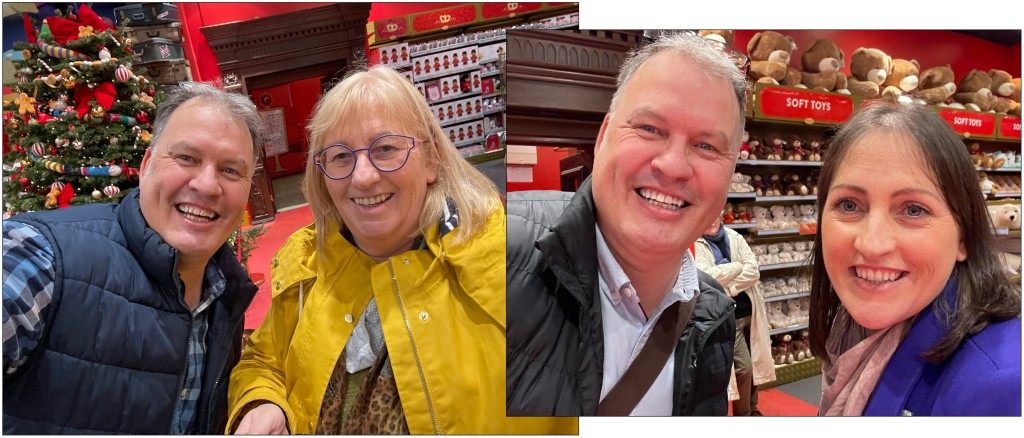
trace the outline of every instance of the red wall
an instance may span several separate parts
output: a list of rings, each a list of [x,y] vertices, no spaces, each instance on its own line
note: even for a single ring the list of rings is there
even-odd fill
[[[559,165],[559,161],[575,153],[575,148],[564,148],[546,147],[542,146],[537,148],[537,163],[533,168],[533,183],[519,183],[507,182],[505,191],[510,192],[528,190],[560,190],[561,184],[561,179]]]
[[[793,38],[797,46],[791,65],[797,69],[801,68],[800,57],[814,38],[827,38],[836,43],[847,57],[847,64],[843,71],[849,75],[849,58],[853,51],[861,47],[877,48],[894,58],[917,59],[922,69],[950,64],[958,80],[972,69],[987,70],[995,68],[1007,71],[1014,77],[1021,76],[1021,45],[1009,47],[972,36],[944,30],[775,30]],[[758,30],[736,30],[735,35],[735,46],[746,52],[748,42]]]

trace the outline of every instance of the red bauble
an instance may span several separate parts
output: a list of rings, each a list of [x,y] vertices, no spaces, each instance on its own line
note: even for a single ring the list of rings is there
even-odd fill
[[[24,177],[22,177],[21,179],[20,177],[19,183],[25,187],[29,187],[28,186],[30,182],[28,178]]]
[[[147,113],[143,111],[140,111],[136,116],[137,121],[144,124],[149,122],[149,117]]]
[[[147,92],[150,96],[155,96],[155,89],[154,87],[150,87]]]

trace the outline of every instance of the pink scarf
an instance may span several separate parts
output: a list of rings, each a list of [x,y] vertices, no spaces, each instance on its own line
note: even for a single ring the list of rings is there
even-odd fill
[[[819,415],[830,416],[861,416],[887,364],[904,337],[912,320],[907,320],[869,334],[867,330],[855,322],[844,307],[840,307],[826,344],[830,363],[823,366],[822,398],[819,408]]]

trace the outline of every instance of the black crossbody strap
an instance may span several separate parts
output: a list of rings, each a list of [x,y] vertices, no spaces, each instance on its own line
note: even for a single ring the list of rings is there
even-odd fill
[[[600,403],[597,414],[603,416],[628,416],[647,392],[662,370],[684,332],[695,306],[699,291],[691,299],[685,302],[677,301],[664,310],[652,329],[651,335],[635,359],[629,366],[622,377]]]

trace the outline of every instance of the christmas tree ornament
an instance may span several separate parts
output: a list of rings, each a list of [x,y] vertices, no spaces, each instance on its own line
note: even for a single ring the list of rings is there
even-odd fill
[[[22,51],[22,55],[25,60],[32,58],[32,51],[28,49],[26,49]]]
[[[30,182],[28,178],[26,177],[22,177],[19,179],[19,183],[23,186],[27,188],[29,186]]]
[[[119,138],[115,136],[112,136],[108,138],[108,140],[110,145],[114,146],[118,145],[119,141]]]
[[[135,118],[119,114],[113,113],[107,113],[106,120],[111,122],[115,122],[122,123],[128,126],[134,126],[138,123]]]
[[[110,165],[108,171],[109,176],[114,177],[121,175],[122,171],[122,170],[121,166],[115,165]]]
[[[92,198],[96,199],[100,199],[102,196],[102,192],[101,192],[98,190],[93,190],[92,195],[91,193]]]
[[[60,194],[60,189],[52,186],[51,187],[49,194],[47,194],[45,198],[45,202],[44,207],[52,209],[57,207],[57,200]]]
[[[98,59],[99,57],[100,61],[105,62],[116,61],[116,58],[111,58],[111,56],[110,51],[106,48],[101,46],[101,48],[98,54]]]
[[[59,138],[59,137],[54,140],[54,145],[58,147],[63,147],[67,145],[68,144],[68,140],[64,138]]]
[[[76,140],[72,142],[72,145],[75,150],[82,150],[84,146],[84,143],[80,140]]]
[[[41,58],[37,58],[37,63],[41,65],[50,73],[54,72],[53,71],[51,67],[42,59]]]
[[[98,121],[102,121],[106,114],[106,110],[103,107],[99,106],[93,106],[90,112],[93,117]]]
[[[139,139],[144,143],[148,144],[151,140],[152,136],[149,131],[145,130],[143,130],[139,135]]]
[[[34,143],[31,147],[31,152],[38,156],[42,157],[44,154],[44,146],[42,143],[36,142],[38,143]]]
[[[107,185],[109,186],[104,187],[103,192],[106,196],[111,197],[113,197],[120,193],[120,189],[116,186],[112,185]]]
[[[49,56],[64,59],[88,59],[84,55],[78,52],[58,46],[50,45],[40,40],[37,44],[41,50]]]
[[[149,122],[149,117],[147,113],[143,111],[139,111],[136,115],[136,119],[137,119],[139,123],[143,123],[144,124]]]
[[[74,89],[77,87],[77,83],[75,78],[70,76],[71,75],[62,75],[63,77],[63,84],[65,88],[69,90]]]
[[[58,190],[63,190],[65,183],[60,181],[56,181],[51,184],[51,188],[55,188]]]
[[[26,168],[32,165],[34,163],[30,160],[21,160],[19,164],[21,165],[21,168]]]
[[[136,76],[134,75],[129,68],[124,65],[119,65],[115,71],[115,79],[122,83],[127,82]]]
[[[19,97],[14,100],[15,105],[17,105],[19,114],[23,115],[28,114],[35,113],[36,110],[34,105],[36,101],[34,98],[30,97],[25,93],[20,93]]]

